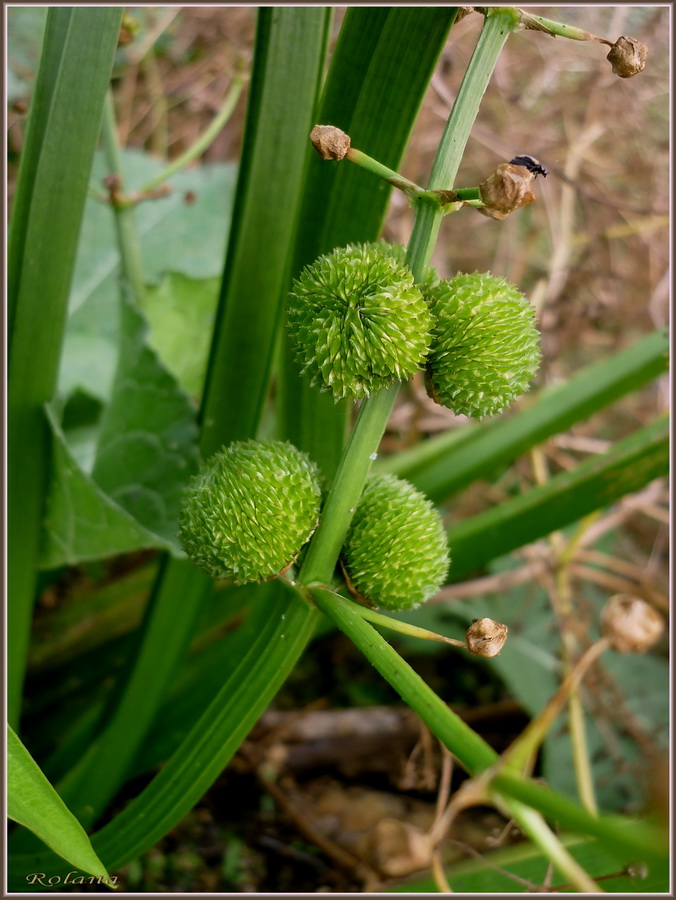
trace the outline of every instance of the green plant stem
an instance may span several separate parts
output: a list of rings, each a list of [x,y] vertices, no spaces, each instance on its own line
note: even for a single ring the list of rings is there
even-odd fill
[[[407,704],[417,713],[430,730],[451,752],[470,775],[477,776],[495,766],[495,771],[490,774],[490,790],[538,846],[547,846],[556,837],[543,835],[544,824],[534,810],[552,818],[562,826],[597,838],[611,848],[651,862],[663,864],[668,850],[662,831],[648,823],[616,817],[597,817],[590,814],[576,803],[548,787],[529,780],[511,770],[496,765],[498,757],[494,750],[453,712],[393,648],[344,599],[325,587],[313,586],[310,591],[319,610],[331,619],[350,639]],[[566,876],[574,880],[571,868],[565,868]],[[533,808],[524,811],[522,804]]]
[[[348,603],[353,610],[365,620],[375,625],[379,625],[401,634],[425,640],[430,640],[449,644],[467,650],[467,641],[454,639],[388,616],[346,598],[336,593],[335,596],[341,599],[344,603]],[[299,589],[304,590],[302,586],[298,585]]]
[[[393,385],[363,401],[353,430],[347,443],[339,468],[328,495],[321,521],[300,571],[298,579],[302,584],[317,582],[331,583],[334,569],[354,512],[386,426],[396,397],[398,386]]]
[[[424,189],[379,162],[356,148],[350,148],[346,154],[346,158],[360,167],[385,180],[397,188],[405,192],[409,197],[414,198],[420,194],[424,193]]]
[[[123,274],[126,283],[136,301],[142,297],[145,291],[140,250],[134,219],[133,206],[121,206],[111,203],[111,207],[113,211]],[[107,165],[112,175],[117,175],[122,185],[122,167],[113,95],[109,89],[105,99],[102,123],[102,143]]]
[[[597,838],[610,848],[656,864],[663,865],[668,851],[667,841],[661,831],[649,823],[617,817],[595,817],[573,801],[546,786],[538,784],[502,767],[497,767],[490,777],[489,790],[538,846],[546,849],[566,877],[580,885],[583,876],[565,853],[538,814],[546,815],[565,827]],[[425,682],[363,618],[349,603],[325,587],[314,586],[309,589],[319,610],[329,617],[352,641],[409,706],[417,713],[430,730],[454,755],[470,775],[476,776],[497,765],[498,755],[439,698]]]
[[[507,811],[519,825],[522,830],[541,851],[545,854],[548,859],[579,892],[586,893],[598,893],[602,892],[597,884],[574,858],[558,837],[544,821],[541,814],[528,806],[511,799],[503,800],[503,804]]]
[[[198,158],[213,142],[230,118],[236,107],[242,92],[246,79],[241,76],[235,76],[229,92],[221,108],[209,125],[197,140],[159,174],[146,183],[140,190],[140,194],[147,193],[165,182],[173,175]]]
[[[414,709],[429,728],[451,751],[470,774],[477,774],[498,762],[498,755],[437,696],[434,692],[359,613],[353,609],[353,605],[326,588],[314,586],[309,588],[318,608],[342,629],[409,706]]]
[[[326,502],[319,527],[312,541],[298,579],[303,584],[314,582],[330,583],[352,517],[393,406],[399,385],[395,385],[364,401]],[[513,10],[489,11],[436,155],[430,185],[434,189],[442,187],[441,179],[450,184],[455,175],[487,84],[510,30],[518,25],[518,19]],[[423,280],[436,240],[440,223],[444,215],[437,199],[424,194],[418,198],[416,219],[407,252],[407,262],[417,282]]]
[[[557,36],[579,41],[592,41],[612,46],[612,42],[576,27],[565,24],[543,17],[521,11],[523,24],[532,30],[538,30],[545,31],[555,37]],[[530,19],[542,28],[533,28],[529,23]]]
[[[471,187],[469,188],[462,188],[454,189],[454,192],[458,199],[467,202],[477,202],[482,203],[479,187]]]
[[[519,15],[514,9],[497,7],[486,9],[484,24],[446,125],[431,173],[428,190],[439,190],[452,188],[480,104],[501,51],[511,31],[519,26]],[[432,202],[421,200],[409,245],[409,256],[407,260],[417,279],[427,268],[443,217],[445,212]]]
[[[583,707],[578,692],[574,691],[569,698],[568,721],[578,793],[583,806],[593,815],[599,814],[596,800],[587,740]]]

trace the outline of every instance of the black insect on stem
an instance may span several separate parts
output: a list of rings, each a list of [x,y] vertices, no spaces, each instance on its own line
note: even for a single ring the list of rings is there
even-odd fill
[[[544,177],[548,176],[548,171],[538,160],[531,156],[526,154],[520,154],[510,160],[510,164],[526,167],[530,172],[534,173],[535,178],[539,173]]]

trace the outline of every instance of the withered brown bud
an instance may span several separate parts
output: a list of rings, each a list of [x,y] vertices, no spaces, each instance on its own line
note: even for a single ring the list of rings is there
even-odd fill
[[[483,214],[498,219],[504,219],[510,213],[519,208],[535,201],[535,196],[529,188],[536,175],[525,166],[503,163],[479,186],[480,195],[485,207],[477,209]]]
[[[473,7],[469,6],[463,6],[459,7],[454,20],[454,24],[456,25],[464,18],[477,10]]]
[[[488,658],[498,656],[506,641],[508,632],[508,627],[489,618],[473,619],[472,625],[466,630],[466,641],[468,650],[473,654]]]
[[[122,181],[121,177],[117,174],[111,174],[103,177],[103,183],[106,188],[111,192],[117,192],[121,190],[122,186]]]
[[[621,653],[644,653],[658,641],[664,632],[665,624],[661,615],[643,599],[627,594],[618,594],[610,598],[601,614],[601,628],[603,635],[608,638],[613,649]]]
[[[631,37],[621,36],[612,46],[610,51],[606,57],[611,64],[613,73],[623,78],[627,78],[639,73],[645,68],[648,48],[638,40]]]
[[[340,129],[334,126],[316,125],[309,136],[315,149],[324,160],[334,160],[338,161],[344,158],[350,148],[350,137]]]

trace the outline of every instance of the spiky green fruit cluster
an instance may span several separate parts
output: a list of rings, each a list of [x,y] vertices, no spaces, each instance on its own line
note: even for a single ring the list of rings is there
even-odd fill
[[[372,475],[367,483],[352,520],[342,552],[342,563],[352,591],[360,598],[373,605],[393,610],[409,609],[425,602],[438,591],[444,582],[449,567],[449,558],[446,534],[439,514],[430,501],[409,483],[388,474]]]
[[[267,580],[284,571],[294,560],[315,529],[320,508],[321,494],[316,467],[306,455],[285,441],[249,441],[234,443],[213,455],[188,485],[179,511],[179,534],[182,545],[190,559],[213,577],[230,580],[238,584]]]
[[[460,274],[429,289],[427,295],[435,322],[431,349],[426,368],[426,385],[428,393],[435,401],[459,414],[475,417],[489,416],[501,411],[526,390],[540,363],[540,343],[533,308],[527,298],[505,279],[482,273]]]
[[[396,381],[407,379],[422,367],[427,353],[432,322],[427,304],[409,269],[378,243],[339,247],[304,269],[289,295],[288,318],[297,358],[313,384],[332,392],[335,399],[365,397]]]

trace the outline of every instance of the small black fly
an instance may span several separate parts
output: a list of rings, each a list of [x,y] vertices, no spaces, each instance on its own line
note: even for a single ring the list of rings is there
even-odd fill
[[[526,167],[530,172],[534,173],[535,178],[539,174],[545,177],[548,175],[548,171],[538,160],[531,156],[526,154],[521,154],[510,160],[510,164]]]

